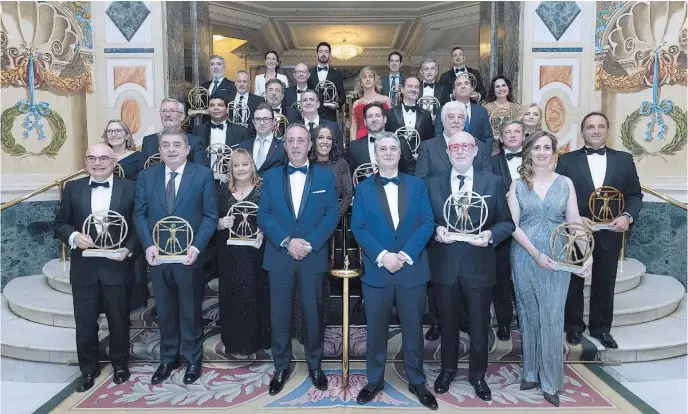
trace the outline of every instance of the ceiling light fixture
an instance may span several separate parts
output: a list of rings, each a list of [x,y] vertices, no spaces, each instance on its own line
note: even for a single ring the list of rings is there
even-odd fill
[[[332,46],[331,55],[335,58],[342,61],[348,61],[354,58],[359,55],[363,52],[363,48],[355,43],[348,43],[346,38],[358,38],[358,35],[356,33],[348,32],[340,32],[331,34],[331,36],[343,38],[341,43],[337,43]]]

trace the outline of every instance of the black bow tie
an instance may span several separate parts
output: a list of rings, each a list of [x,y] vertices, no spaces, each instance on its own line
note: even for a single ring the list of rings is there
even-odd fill
[[[220,124],[211,123],[211,129],[216,129],[224,130],[224,123]]]
[[[317,69],[318,73],[320,71],[326,71],[328,70],[328,66],[323,66],[325,67],[318,67]]]
[[[295,167],[291,165],[288,165],[288,172],[290,175],[298,171],[299,172],[303,173],[304,175],[307,174],[308,170],[308,166],[306,165],[304,165],[300,167]]]
[[[400,180],[398,176],[391,178],[381,177],[381,181],[383,185],[383,186],[388,184],[390,183],[394,184],[398,186],[400,184]]]
[[[465,72],[467,71],[466,67],[462,67],[464,68],[455,68],[454,70],[455,74],[457,74],[461,72]]]
[[[430,88],[434,88],[435,84],[436,83],[429,83],[423,82],[423,88],[429,87]]]
[[[282,111],[281,107],[277,107],[279,108],[273,108],[273,112],[279,114],[283,113],[282,112]]]
[[[297,93],[302,93],[306,91],[306,89],[297,89]]]
[[[368,139],[370,143],[374,143],[376,139],[374,136],[370,136],[369,134]]]
[[[520,152],[512,153],[506,153],[506,157],[508,161],[512,160],[515,157],[522,158],[522,151],[518,151]]]
[[[586,156],[587,155],[598,154],[604,156],[606,153],[606,147],[602,147],[596,150],[588,147],[585,147]]]
[[[110,188],[110,183],[107,181],[103,182],[99,182],[93,181],[89,184],[91,188],[95,188],[99,187]]]
[[[416,111],[416,106],[408,106],[404,104],[404,108],[407,112],[411,112],[415,113]]]

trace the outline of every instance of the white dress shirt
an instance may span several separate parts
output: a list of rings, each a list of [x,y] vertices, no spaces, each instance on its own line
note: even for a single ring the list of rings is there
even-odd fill
[[[464,181],[463,186],[459,187],[460,181],[458,177],[459,173],[455,170],[452,169],[451,176],[451,189],[453,196],[461,192],[471,192],[473,184],[474,169],[472,165],[464,174]]]
[[[398,185],[391,183],[387,183],[383,188],[385,192],[388,205],[392,218],[394,229],[396,230],[400,221],[399,212]],[[379,268],[384,266],[381,261],[385,254],[389,253],[389,250],[384,250],[377,255],[376,262]],[[406,257],[406,261],[409,265],[413,265],[413,260],[404,252],[400,250],[400,253]],[[386,178],[393,178],[399,175],[398,172]]]
[[[434,98],[434,87],[423,87],[422,92],[422,96],[433,96]]]
[[[587,155],[587,158],[593,182],[595,189],[602,187],[605,179],[607,163],[606,152],[605,150],[605,155],[593,154]]]
[[[400,79],[401,77],[399,73],[394,74],[390,73],[388,76],[388,81],[390,86],[390,90],[393,85],[393,81],[394,81],[396,85],[400,85]]]
[[[209,144],[212,145],[216,144],[225,145],[226,141],[226,136],[228,125],[227,121],[222,123],[224,129],[214,128],[210,127],[210,137]],[[211,166],[215,165],[216,160],[218,155],[211,151],[211,155],[210,164]],[[216,124],[211,121],[211,125]]]
[[[522,164],[522,157],[514,157],[510,160],[507,159],[507,163],[509,171],[512,181],[520,177],[520,176],[517,170]],[[504,156],[506,159],[506,154],[513,153],[515,152],[504,148]],[[517,152],[522,151],[519,149]]]
[[[109,182],[109,187],[107,188],[100,186],[95,188],[91,188],[91,196],[90,205],[92,214],[100,212],[104,213],[96,216],[102,219],[106,215],[110,205],[113,185],[113,175],[110,175],[110,177],[103,181],[97,181],[91,177],[89,180],[89,187],[92,182]],[[74,240],[75,236],[80,232],[75,230],[70,236],[68,240],[69,246],[74,250],[77,246]],[[102,226],[96,223],[96,228],[99,233],[102,231]]]
[[[371,142],[370,138],[370,134],[368,137],[368,149],[370,160],[371,163],[376,164],[377,164],[376,161],[375,153],[374,142]]]
[[[215,86],[215,79],[211,80],[211,82],[209,86],[209,96],[212,96],[219,88],[222,82],[223,82],[225,78],[224,76],[218,79],[217,80],[217,89]]]
[[[292,198],[293,207],[295,214],[297,218],[299,217],[301,202],[303,197],[303,193],[305,186],[307,175],[301,172],[297,171],[289,175],[290,186]],[[304,165],[310,168],[308,160]],[[297,167],[290,163],[289,163],[290,166]]]
[[[241,101],[241,102],[246,104],[247,106],[248,104],[248,102],[249,92],[244,93],[242,94],[237,91],[237,93],[235,97],[235,102],[238,103]],[[243,99],[240,98],[243,97]]]
[[[262,165],[266,159],[273,140],[273,134],[269,134],[267,137],[263,138],[264,142],[264,154],[265,158],[260,163],[261,165],[258,165],[259,161],[258,156],[261,144],[260,139],[257,135],[254,140],[253,149],[253,154],[252,152],[254,162],[256,166],[257,171]]]
[[[316,68],[316,70],[318,78],[318,81],[321,82],[327,79],[327,77],[329,70],[329,65],[327,66],[328,70],[324,71],[317,70],[317,69],[321,67],[319,64]]]
[[[178,173],[175,178],[175,196],[177,195],[180,187],[182,177],[187,161],[186,161],[174,171]],[[163,188],[163,192],[165,190],[171,177],[172,170],[166,165],[165,168],[165,188]]]
[[[314,123],[313,128],[315,128],[320,125],[320,122],[319,115],[315,115],[317,116],[315,118],[311,120],[303,119],[305,127],[310,130],[310,123]]]
[[[406,127],[415,128],[416,121],[417,111],[408,111],[406,110],[406,106],[405,104],[401,106],[403,114],[404,122],[404,123]]]

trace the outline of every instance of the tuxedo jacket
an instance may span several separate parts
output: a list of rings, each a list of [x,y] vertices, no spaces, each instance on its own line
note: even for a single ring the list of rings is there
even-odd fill
[[[87,257],[82,256],[83,249],[77,248],[71,250],[70,265],[70,284],[77,286],[85,286],[94,285],[99,282],[106,285],[116,285],[128,283],[133,277],[132,261],[128,258],[121,262],[105,258]],[[54,224],[54,236],[69,246],[68,241],[73,232],[81,232],[83,223],[92,212],[91,207],[91,188],[89,184],[89,177],[68,181],[65,185]],[[109,210],[115,211],[122,215],[128,226],[128,233],[121,246],[126,248],[131,252],[135,252],[138,246],[138,241],[134,229],[133,216],[136,185],[134,181],[114,176],[113,181]],[[111,227],[109,231],[114,241],[119,240],[120,227]],[[96,229],[92,227],[90,236],[93,241],[97,236]]]
[[[271,145],[269,149],[265,160],[261,167],[257,171],[258,177],[263,177],[267,171],[274,167],[284,165],[287,161],[287,156],[283,140],[273,138]],[[233,148],[242,148],[249,152],[253,157],[253,150],[255,139],[255,135],[253,138],[244,140],[234,146]]]
[[[370,155],[368,149],[368,139],[365,137],[360,139],[352,141],[349,144],[346,158],[352,174],[356,168],[365,163],[371,163]],[[415,170],[416,163],[407,140],[400,140],[401,152],[399,166],[399,171],[404,173],[413,175]]]
[[[501,178],[502,183],[507,191],[508,191],[511,185],[512,180],[507,161],[504,150],[503,150],[496,154],[491,157],[491,170],[493,173]]]
[[[450,100],[451,89],[438,81],[434,84],[433,91],[433,96],[439,100],[441,106]],[[420,92],[422,97],[424,81],[421,81],[421,87]],[[438,108],[438,111],[435,116],[439,119],[441,116],[441,112],[439,112],[440,108]]]
[[[214,94],[215,95],[224,97],[229,103],[230,97],[236,94],[236,90],[235,83],[225,77],[219,84],[217,89]],[[201,86],[207,89],[209,94],[211,94],[213,80],[201,83]]]
[[[258,225],[264,232],[266,239],[263,268],[268,271],[282,272],[294,270],[299,266],[303,272],[323,273],[328,270],[330,259],[328,241],[334,232],[339,221],[339,205],[335,185],[335,174],[331,170],[310,163],[301,200],[298,217],[295,214],[287,165],[267,171],[264,176],[258,212]],[[303,239],[311,244],[312,250],[304,259],[298,261],[288,256],[288,250],[280,245],[287,237]]]
[[[206,151],[207,146],[203,145],[203,141],[196,135],[187,133],[188,142],[190,147],[190,151],[186,160],[206,166],[210,164],[209,163]],[[148,135],[143,138],[140,160],[139,169],[140,170],[144,169],[145,162],[150,156],[160,152],[159,149],[159,136],[157,133]]]
[[[496,279],[496,265],[495,246],[510,237],[515,228],[506,199],[506,190],[503,186],[499,177],[487,171],[479,171],[474,169],[472,191],[484,196],[488,209],[487,219],[481,231],[491,230],[493,242],[485,247],[478,247],[465,242],[441,243],[433,239],[429,246],[430,265],[432,282],[444,285],[452,285],[460,275],[468,284],[472,288],[482,288],[494,286]],[[439,226],[448,227],[443,214],[445,202],[451,194],[451,170],[442,174],[428,177],[426,181],[433,211],[435,229]],[[475,225],[480,224],[480,214],[479,209],[471,209],[470,218]]]
[[[423,141],[430,139],[434,136],[434,129],[430,112],[416,106],[416,121],[414,127],[419,134],[422,142]],[[398,105],[384,111],[387,119],[386,128],[387,131],[394,132],[401,127],[405,126],[403,105]]]
[[[379,174],[359,183],[355,191],[351,221],[351,230],[363,253],[364,274],[361,278],[361,282],[374,287],[384,287],[390,283],[406,288],[416,287],[428,282],[430,278],[427,253],[425,247],[433,232],[432,210],[426,186],[421,179],[404,173],[399,173],[400,182],[398,186],[398,211],[399,221],[395,230],[388,200]],[[376,265],[377,256],[384,250],[393,253],[405,252],[411,259],[413,264],[406,263],[401,270],[392,275],[386,268]]]
[[[333,82],[337,91],[338,97],[337,102],[340,108],[344,105],[346,98],[343,83],[343,78],[340,71],[329,66],[328,68],[326,80]],[[337,120],[336,110],[326,107],[322,101],[322,96],[321,98],[321,105],[319,111],[320,116],[336,122]],[[310,76],[308,80],[308,85],[309,89],[315,89],[319,81],[317,73],[317,65],[310,69]]]
[[[466,66],[467,71],[475,76],[477,85],[476,86],[476,91],[481,94],[481,99],[486,99],[486,91],[479,70],[472,68]],[[439,82],[448,87],[449,91],[453,90],[455,79],[456,81],[456,74],[453,67],[447,71],[442,74]]]
[[[153,245],[152,231],[159,220],[169,216],[178,216],[188,221],[193,231],[193,239],[191,245],[201,251],[193,266],[201,266],[210,258],[207,247],[209,241],[216,229],[218,217],[218,207],[212,171],[204,166],[191,162],[187,162],[183,172],[173,208],[168,212],[165,199],[165,164],[161,163],[141,171],[137,180],[136,199],[134,209],[134,223],[137,234],[144,250]],[[160,243],[164,246],[167,239],[161,236]]]
[[[225,145],[229,146],[233,146],[249,138],[248,129],[240,125],[228,122],[223,126],[226,136],[225,141]],[[200,137],[204,147],[206,148],[210,145],[211,123],[210,121],[194,126],[193,134]]]
[[[293,104],[297,101],[297,87],[296,85],[286,88],[285,91],[283,101],[283,105],[291,108]],[[307,84],[306,88],[310,88],[309,84],[308,86]]]
[[[444,137],[442,134],[429,140],[421,142],[418,152],[418,157],[416,161],[415,175],[421,178],[424,178],[448,172],[452,168],[447,151],[448,148]],[[479,146],[479,152],[473,160],[473,166],[475,170],[485,169],[484,161],[481,155],[481,150]]]
[[[607,147],[606,154],[607,165],[603,185],[616,188],[623,194],[625,207],[623,212],[627,212],[636,220],[642,207],[642,200],[643,196],[636,168],[632,156],[628,153],[612,149]],[[595,190],[585,149],[581,149],[563,154],[559,158],[555,171],[570,178],[575,188],[579,212],[582,217],[592,218],[588,203],[591,193]],[[596,244],[607,250],[612,250],[620,249],[622,244],[622,233],[605,230],[594,232]]]
[[[281,108],[282,113],[286,118],[290,125],[291,123],[297,122],[300,118],[300,112],[295,109],[292,108],[283,104]]]
[[[381,82],[382,80],[382,94],[386,96],[388,96],[390,91],[390,86],[391,88],[389,74],[387,74],[382,77]],[[397,85],[403,85],[405,77],[402,73],[399,73],[399,77],[396,81]]]

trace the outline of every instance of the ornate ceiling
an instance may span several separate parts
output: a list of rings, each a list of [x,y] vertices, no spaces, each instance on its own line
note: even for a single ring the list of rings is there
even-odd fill
[[[452,47],[458,45],[464,46],[469,61],[478,59],[479,20],[479,2],[407,1],[390,2],[386,1],[320,1],[316,2],[294,1],[233,1],[229,2],[210,2],[210,16],[214,34],[248,40],[237,52],[250,58],[262,58],[265,51],[276,50],[283,60],[300,59],[313,60],[315,45],[323,40],[338,44],[342,39],[331,35],[337,32],[355,32],[359,37],[346,40],[364,46],[364,54],[346,64],[357,65],[356,59],[382,59],[385,63],[390,50],[399,50],[406,56],[411,56],[411,62],[417,65],[424,55],[447,60]]]

